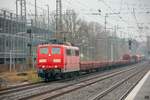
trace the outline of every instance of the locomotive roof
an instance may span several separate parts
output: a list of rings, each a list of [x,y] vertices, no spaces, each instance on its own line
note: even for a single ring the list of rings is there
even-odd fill
[[[41,44],[37,47],[39,47],[52,46],[64,47],[68,49],[72,49],[70,48],[75,49],[80,49],[78,47],[70,45],[58,44]]]

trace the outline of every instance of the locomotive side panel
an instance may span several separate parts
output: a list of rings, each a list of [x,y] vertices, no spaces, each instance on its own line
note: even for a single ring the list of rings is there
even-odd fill
[[[63,72],[68,72],[79,71],[80,70],[79,65],[80,60],[79,55],[79,49],[75,47],[64,46],[64,60],[65,58],[64,63],[65,66],[64,67]]]

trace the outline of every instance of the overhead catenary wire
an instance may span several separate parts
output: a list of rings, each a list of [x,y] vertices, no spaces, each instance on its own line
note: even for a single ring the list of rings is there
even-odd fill
[[[112,11],[110,12],[114,12],[114,10],[112,10],[112,9],[104,0],[100,0]],[[119,15],[118,16],[122,22],[126,23],[127,25],[131,25]],[[128,9],[129,11],[129,6]],[[148,13],[147,11],[146,13]],[[137,33],[139,33],[138,31]],[[128,6],[128,5],[127,4],[127,6]],[[132,13],[131,14],[132,16]],[[137,24],[136,23],[136,25],[137,25]],[[139,28],[138,27],[138,29],[139,29]]]
[[[82,6],[83,9],[80,9],[80,11],[84,12],[88,11],[91,12],[89,11],[94,8],[91,7],[90,9],[89,6],[87,3],[83,3],[82,1],[77,0],[76,2],[72,3],[72,0],[64,0],[66,1],[62,3],[68,6],[67,8],[73,8],[72,5],[75,5]],[[104,20],[104,15],[98,16],[92,16],[92,13],[90,16],[90,12],[89,15],[85,13],[82,13],[82,16],[84,16],[90,19],[91,21],[92,17],[96,22],[96,20],[101,23],[103,24]],[[124,20],[122,16],[118,15],[117,15],[119,19],[120,20],[128,25],[130,24],[125,20]],[[111,10],[111,12],[114,12],[114,10],[112,10],[112,8],[103,0],[100,1],[104,1],[105,6]],[[120,12],[122,13],[124,12],[121,12],[122,8],[121,6],[124,2],[125,1],[121,0],[120,5],[121,3],[120,8]],[[114,26],[112,22],[112,25],[109,20],[109,25],[112,26]],[[42,10],[44,8],[41,7],[37,7]],[[119,21],[117,20],[114,18],[114,19],[110,20],[112,21],[113,20],[116,21],[114,20]],[[89,9],[90,10],[87,9],[88,7]],[[97,10],[96,8],[95,12]]]
[[[111,10],[113,9],[103,0],[100,0],[112,11],[110,12],[115,13],[117,13],[113,11],[115,10]],[[130,24],[122,18],[119,14],[116,14],[121,21],[127,24]]]
[[[88,5],[81,2],[82,1],[76,0],[76,1],[75,3],[71,3],[71,0],[70,1],[66,0],[66,2],[67,2],[69,6],[74,4],[76,7],[77,4],[79,6],[80,4],[82,8],[85,8],[83,9],[78,10],[80,11],[83,16],[94,19],[96,18],[97,21],[101,21],[102,23],[100,24],[104,24],[104,21],[105,15],[100,14],[98,11],[99,8],[97,9],[93,12],[91,12],[91,9],[94,9],[92,8],[91,7],[88,11],[87,7],[88,8],[90,7]],[[108,26],[109,24],[112,28],[114,26],[112,22],[111,24],[109,21]],[[119,20],[112,19],[112,20],[117,21]],[[81,12],[81,11],[82,11],[83,12]],[[99,13],[99,14],[98,15],[98,13]],[[99,17],[96,17],[97,16]],[[76,5],[75,4],[76,3]]]

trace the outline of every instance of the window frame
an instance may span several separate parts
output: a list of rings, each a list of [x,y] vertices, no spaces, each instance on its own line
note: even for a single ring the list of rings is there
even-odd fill
[[[51,50],[51,54],[54,55],[60,55],[61,53],[61,48],[59,47],[52,47]],[[55,51],[55,54],[53,50],[53,49],[57,49],[55,48],[59,49],[59,53]]]
[[[79,50],[75,50],[75,56],[79,56],[80,55]]]
[[[40,54],[47,54],[48,54],[49,50],[48,52],[48,47],[41,47],[40,49]],[[41,53],[41,49],[42,50],[44,49],[46,49],[46,51],[47,52],[43,53],[43,51]]]
[[[71,49],[66,49],[66,54],[67,56],[71,56],[72,54],[71,53]],[[68,51],[69,51],[69,52],[68,53]]]

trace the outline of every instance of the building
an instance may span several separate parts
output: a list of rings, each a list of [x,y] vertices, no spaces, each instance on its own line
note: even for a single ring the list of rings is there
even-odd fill
[[[29,20],[31,21],[23,20],[18,19],[15,14],[10,12],[6,10],[0,10],[0,64],[24,64],[22,63],[26,64],[27,62],[28,56],[30,55],[29,52],[30,51],[29,44],[32,44],[32,53],[35,54],[35,53],[33,53],[36,50],[36,45],[43,42],[47,41],[49,39],[52,32],[48,29],[47,28],[49,27],[42,28],[37,26],[32,23],[32,19]],[[31,34],[27,33],[27,29],[31,29]],[[27,23],[28,21],[28,25]],[[35,56],[34,57],[35,59]]]

